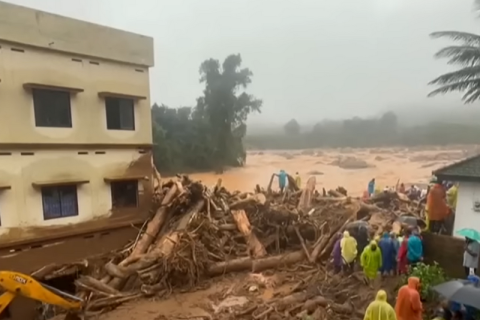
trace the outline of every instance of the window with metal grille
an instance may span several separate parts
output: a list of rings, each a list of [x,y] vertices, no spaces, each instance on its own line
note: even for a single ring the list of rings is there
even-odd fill
[[[34,107],[35,123],[36,127],[47,127],[68,128],[72,128],[71,106],[70,99],[70,93],[68,92],[51,90],[37,89],[32,89]]]
[[[69,186],[55,186],[43,187],[41,188],[43,206],[44,220],[55,219],[65,217],[77,216],[78,212],[77,185],[71,185]]]
[[[134,101],[133,99],[106,97],[105,100],[106,111],[107,129],[110,130],[135,130],[134,105]]]
[[[111,184],[112,208],[129,208],[138,206],[138,180],[125,180],[123,181],[112,181]]]

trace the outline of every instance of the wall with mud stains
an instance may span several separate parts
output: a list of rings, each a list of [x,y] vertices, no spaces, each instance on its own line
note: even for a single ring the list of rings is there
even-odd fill
[[[151,155],[149,151],[134,149],[109,149],[105,150],[44,150],[12,151],[4,153],[0,158],[0,186],[9,187],[0,191],[0,239],[2,243],[18,240],[36,239],[38,236],[62,231],[62,227],[74,224],[88,229],[85,225],[91,222],[98,225],[107,218],[120,220],[124,217],[130,217],[134,220],[145,216],[148,212],[150,206],[152,185]],[[78,216],[44,220],[41,188],[34,185],[38,183],[55,183],[63,181],[83,181],[77,186],[78,208]],[[119,179],[136,178],[139,182],[139,207],[131,209],[117,209],[112,211],[112,204],[110,183],[105,181],[112,178]]]
[[[428,232],[422,234],[424,245],[424,250],[425,262],[430,263],[437,262],[445,271],[450,277],[457,278],[464,278],[465,276],[463,266],[464,240],[459,238],[450,236],[433,234]]]

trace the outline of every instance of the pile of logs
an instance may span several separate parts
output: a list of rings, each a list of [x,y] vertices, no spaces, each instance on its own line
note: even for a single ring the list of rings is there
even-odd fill
[[[298,263],[325,264],[331,254],[336,234],[343,231],[349,222],[357,220],[371,221],[372,233],[380,233],[389,228],[401,211],[412,212],[407,204],[392,195],[366,202],[345,196],[340,192],[333,190],[326,195],[321,195],[314,191],[315,181],[310,180],[305,190],[291,189],[281,195],[257,186],[254,193],[230,192],[221,186],[221,180],[216,186],[209,188],[199,182],[192,181],[185,175],[163,184],[158,184],[154,202],[156,206],[154,215],[146,223],[135,241],[128,246],[106,256],[95,259],[95,264],[86,261],[75,265],[46,267],[32,274],[41,280],[57,276],[69,268],[76,267],[82,275],[76,281],[78,295],[86,299],[86,312],[92,314],[104,312],[130,300],[145,296],[165,296],[178,288],[185,290],[193,289],[203,280],[226,273],[245,271],[258,272],[268,269],[282,267]],[[307,295],[304,302],[322,306],[324,301],[307,302],[311,297]]]

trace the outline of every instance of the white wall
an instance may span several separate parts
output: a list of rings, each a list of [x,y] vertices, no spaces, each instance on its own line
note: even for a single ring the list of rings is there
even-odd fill
[[[480,201],[480,183],[464,182],[460,182],[459,185],[457,202],[453,236],[458,237],[456,234],[457,231],[464,228],[472,228],[480,231],[480,212],[473,211],[473,205],[474,201]]]

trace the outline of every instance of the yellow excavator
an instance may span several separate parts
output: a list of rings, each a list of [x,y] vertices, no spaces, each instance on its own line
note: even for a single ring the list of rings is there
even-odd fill
[[[0,288],[4,290],[4,293],[0,295],[0,314],[5,310],[15,297],[20,296],[35,300],[41,303],[60,307],[66,310],[67,314],[64,320],[77,320],[84,319],[83,313],[84,307],[84,300],[80,298],[42,283],[27,275],[21,273],[9,271],[0,271]]]

